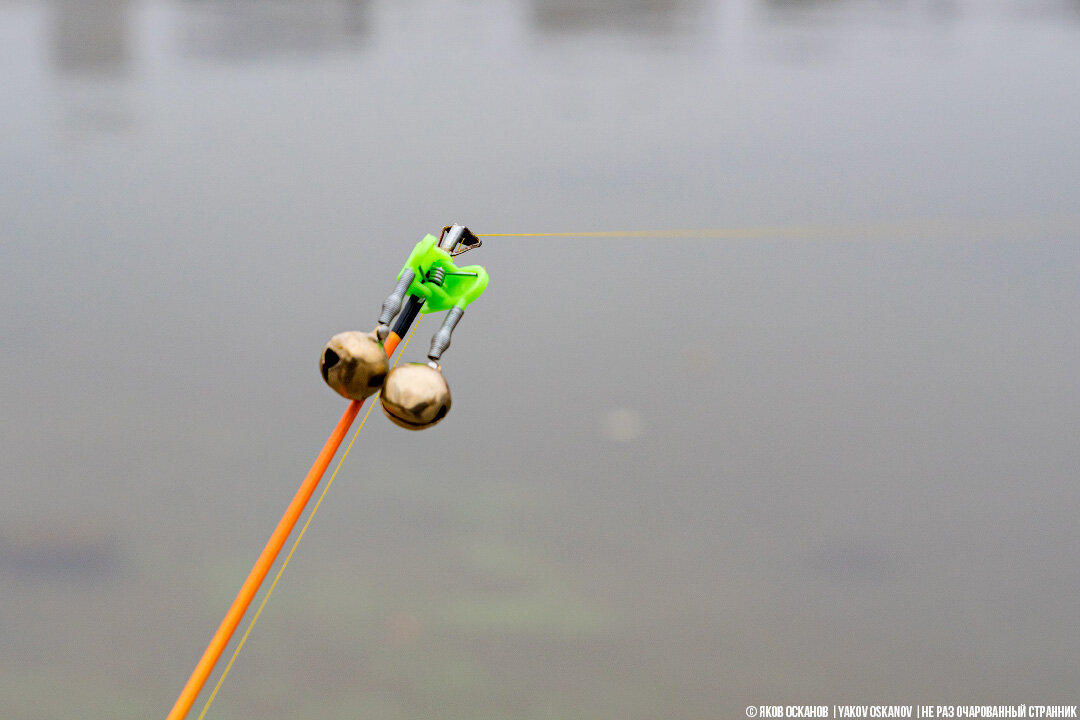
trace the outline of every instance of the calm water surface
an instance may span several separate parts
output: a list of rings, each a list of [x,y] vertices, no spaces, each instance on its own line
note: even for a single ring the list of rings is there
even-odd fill
[[[492,238],[468,260],[487,265],[493,283],[463,321],[443,364],[455,398],[449,419],[425,434],[404,433],[373,414],[208,718],[740,718],[746,705],[798,703],[1077,703],[1080,583],[1080,212],[1080,3],[1067,0],[595,0],[1,1],[0,13],[0,718],[162,718],[344,404],[317,377],[322,343],[341,329],[370,328],[412,243],[454,221],[482,232],[791,227],[737,239],[616,240]],[[419,361],[437,323],[427,318],[405,357]]]

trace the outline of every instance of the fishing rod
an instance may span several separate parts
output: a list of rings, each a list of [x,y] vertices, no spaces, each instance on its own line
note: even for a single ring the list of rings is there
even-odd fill
[[[464,225],[446,225],[438,238],[429,234],[415,245],[398,277],[392,293],[384,301],[374,332],[347,331],[331,337],[320,357],[320,373],[327,384],[350,402],[280,520],[172,708],[166,720],[182,720],[186,718],[304,510],[365,400],[378,392],[384,414],[395,424],[410,430],[422,430],[441,422],[451,407],[451,395],[439,361],[450,345],[453,331],[462,318],[466,307],[485,291],[489,279],[486,270],[480,265],[457,267],[452,258],[480,246],[482,241]],[[444,311],[448,313],[431,340],[426,363],[411,363],[390,369],[389,360],[420,314]]]
[[[385,300],[374,332],[351,331],[332,336],[320,358],[320,371],[327,384],[350,402],[264,548],[166,720],[182,720],[186,717],[296,524],[367,397],[378,393],[383,414],[396,425],[411,430],[421,430],[439,423],[451,409],[451,394],[439,363],[467,306],[485,291],[489,278],[483,266],[455,266],[453,257],[481,246],[481,237],[547,237],[676,239],[685,238],[741,239],[891,237],[913,234],[948,237],[977,231],[982,236],[1011,235],[1019,230],[1042,226],[1073,231],[1080,227],[1080,217],[1033,220],[1019,220],[976,223],[941,221],[838,226],[787,226],[697,229],[473,234],[465,225],[446,225],[438,238],[427,234],[413,249],[398,276],[393,291]],[[430,343],[427,363],[413,363],[389,368],[389,360],[420,314],[445,311],[446,315]],[[234,652],[233,659],[243,643],[242,639]]]

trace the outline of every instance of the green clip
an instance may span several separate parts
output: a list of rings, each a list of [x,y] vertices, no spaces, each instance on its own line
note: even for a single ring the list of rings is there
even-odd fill
[[[453,307],[464,308],[479,297],[487,287],[489,277],[484,267],[477,265],[459,267],[455,266],[449,253],[437,246],[438,239],[429,233],[415,246],[398,276],[399,280],[406,269],[412,269],[414,278],[406,293],[425,299],[421,312],[425,314],[447,310]],[[441,286],[428,280],[440,268],[445,273]]]

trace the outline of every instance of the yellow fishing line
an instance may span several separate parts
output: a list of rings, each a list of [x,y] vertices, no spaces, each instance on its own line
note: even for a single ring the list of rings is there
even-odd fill
[[[1080,225],[1080,217],[1063,217],[1065,218],[1011,219],[968,221],[940,220],[922,220],[886,223],[810,226],[806,225],[687,229],[514,233],[477,233],[477,237],[563,237],[586,238],[710,238],[729,239],[778,238],[881,237],[912,233],[933,236],[962,233],[992,235],[1018,233],[1042,228],[1075,229]]]
[[[203,720],[255,625],[306,532],[350,451],[359,433],[375,406],[377,394],[371,398],[368,409],[345,449],[340,459],[283,561],[279,569],[230,658],[197,719]],[[396,367],[419,324],[419,318],[409,332],[392,366]]]

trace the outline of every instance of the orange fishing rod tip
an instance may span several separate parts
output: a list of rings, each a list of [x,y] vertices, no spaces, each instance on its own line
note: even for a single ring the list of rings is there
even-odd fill
[[[391,331],[383,344],[385,352],[388,358],[392,355],[401,341],[401,337],[395,332]]]

